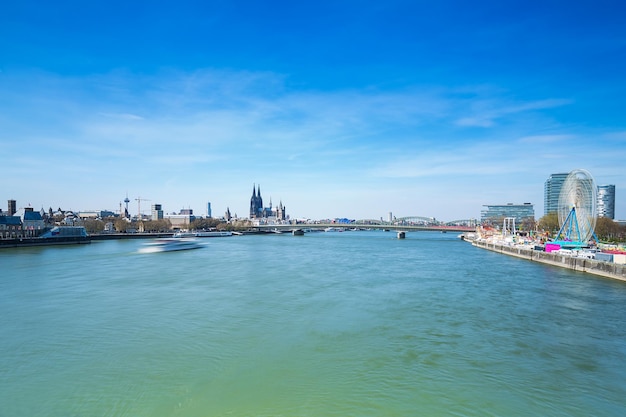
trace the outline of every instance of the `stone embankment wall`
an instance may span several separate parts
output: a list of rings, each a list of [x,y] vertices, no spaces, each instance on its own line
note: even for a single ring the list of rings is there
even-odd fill
[[[80,244],[91,243],[90,237],[86,236],[66,236],[62,237],[42,238],[27,238],[5,239],[0,239],[0,248],[13,248],[18,247],[41,246],[57,245]]]
[[[528,260],[584,272],[619,280],[626,281],[626,265],[612,263],[588,259],[578,258],[560,254],[533,250],[532,248],[526,248],[496,244],[476,240],[471,243],[477,247],[512,256]]]

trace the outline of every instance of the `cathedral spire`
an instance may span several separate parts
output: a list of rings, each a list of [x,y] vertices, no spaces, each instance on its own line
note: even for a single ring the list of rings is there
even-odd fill
[[[252,196],[250,202],[250,218],[257,218],[262,216],[263,212],[263,204],[260,189],[260,185],[253,184],[253,191]]]

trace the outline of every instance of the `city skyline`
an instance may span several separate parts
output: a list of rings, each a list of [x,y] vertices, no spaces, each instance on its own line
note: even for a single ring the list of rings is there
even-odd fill
[[[16,199],[20,207],[116,211],[127,194],[131,200],[129,211],[134,214],[138,197],[144,213],[156,202],[168,212],[189,208],[202,215],[209,201],[215,218],[227,210],[247,218],[251,184],[261,184],[264,200],[286,204],[290,218],[330,218],[379,219],[391,212],[396,216],[433,216],[440,220],[479,218],[483,205],[533,203],[537,219],[544,213],[544,183],[551,174],[582,168],[593,174],[597,185],[615,184],[615,220],[626,220],[626,124],[622,109],[626,107],[626,25],[622,24],[625,6],[618,2],[470,4],[449,1],[430,3],[392,1],[383,3],[323,2],[314,4],[235,2],[224,4],[182,1],[171,7],[113,1],[103,5],[10,3],[0,18],[0,139],[3,149],[2,201]]]

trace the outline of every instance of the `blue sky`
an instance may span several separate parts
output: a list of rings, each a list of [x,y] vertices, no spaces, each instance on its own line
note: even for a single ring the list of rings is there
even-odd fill
[[[16,199],[21,206],[83,210],[116,209],[128,193],[132,214],[137,212],[136,198],[143,198],[142,211],[148,213],[150,204],[161,203],[167,213],[191,207],[196,214],[205,215],[208,200],[216,217],[227,209],[246,218],[253,184],[260,184],[265,204],[283,202],[291,218],[387,218],[389,211],[398,217],[417,215],[446,220],[478,218],[483,205],[533,202],[537,219],[543,215],[543,184],[550,174],[582,168],[591,172],[598,184],[616,184],[616,218],[626,219],[626,5],[619,1],[567,2],[362,1],[270,2],[218,1],[51,2],[27,1],[4,3],[0,15],[0,144],[2,148],[1,200]]]

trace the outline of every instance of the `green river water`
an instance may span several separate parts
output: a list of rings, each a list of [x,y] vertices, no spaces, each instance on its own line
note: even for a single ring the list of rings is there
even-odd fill
[[[78,246],[0,249],[0,417],[179,416],[626,416],[626,283],[534,263],[474,248],[451,233],[415,232],[402,241],[382,231],[206,238],[201,249],[140,255],[141,240],[104,241]]]

